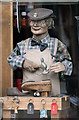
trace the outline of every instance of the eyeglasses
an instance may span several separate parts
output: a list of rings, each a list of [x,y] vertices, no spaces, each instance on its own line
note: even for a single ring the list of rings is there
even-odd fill
[[[35,21],[30,20],[29,22],[30,26],[34,26],[45,27],[46,25],[46,21],[45,20],[41,20]]]

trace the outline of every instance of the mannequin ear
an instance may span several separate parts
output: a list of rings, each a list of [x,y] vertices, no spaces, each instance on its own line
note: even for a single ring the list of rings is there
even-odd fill
[[[54,28],[54,20],[51,18],[50,17],[47,21],[47,25],[50,30],[53,26]]]
[[[55,30],[54,21],[55,20],[52,20],[49,25],[49,29],[50,29],[54,28]]]
[[[52,23],[51,24],[51,20],[48,25],[48,27],[51,27]]]

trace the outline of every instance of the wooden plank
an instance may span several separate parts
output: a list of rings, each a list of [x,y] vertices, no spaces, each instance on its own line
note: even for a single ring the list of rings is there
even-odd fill
[[[0,3],[0,96],[2,96],[2,3]]]
[[[70,97],[68,96],[62,96],[65,98],[65,102],[63,102],[63,108],[66,109],[64,108],[68,109],[70,106]]]
[[[11,116],[11,111],[3,111],[3,120],[5,120],[7,118],[9,120]]]
[[[55,119],[58,120],[60,119],[58,118],[62,118],[63,119],[67,117],[66,112],[69,110],[60,110],[62,111],[57,111],[57,114],[51,114],[51,120]],[[6,118],[9,120],[11,117],[11,111],[9,110],[3,110],[3,120],[6,120]],[[69,115],[69,112],[68,113]]]
[[[66,96],[60,97],[19,97],[15,96],[19,99],[20,103],[19,101],[19,106],[18,110],[27,110],[27,104],[28,106],[29,102],[33,102],[34,106],[34,110],[38,110],[42,109],[43,104],[42,106],[42,100],[44,104],[45,101],[46,103],[44,107],[46,110],[51,110],[51,105],[53,101],[55,102],[56,100],[57,106],[57,114],[53,114],[53,116],[51,113],[51,120],[53,120],[55,118],[58,120],[60,119],[58,118],[66,118],[66,112],[69,107],[70,109],[70,106],[67,106],[67,109],[66,106],[68,103],[66,102],[69,102],[69,96],[64,97]],[[10,96],[12,97],[8,96],[6,97],[0,97],[0,100],[4,101],[3,102],[3,120],[5,120],[5,118],[8,118],[8,120],[11,116],[11,110],[14,110],[13,105],[14,107],[13,99],[16,97]],[[63,107],[64,106],[66,107]]]
[[[3,2],[5,3],[2,3],[2,96],[5,96],[6,94],[6,89],[9,87],[13,87],[10,85],[12,85],[11,81],[12,83],[11,77],[12,79],[12,72],[10,66],[8,65],[7,58],[11,52],[12,50],[12,48],[10,48],[14,45],[12,45],[13,37],[12,33],[13,29],[12,31],[13,27],[12,22],[12,7],[13,7],[12,3],[8,2],[10,3]]]
[[[51,120],[55,119],[58,120],[60,119],[58,118],[63,118],[61,119],[66,118],[66,111],[64,110],[60,110],[62,111],[57,111],[57,114],[51,114]]]
[[[19,104],[18,110],[26,110],[28,105],[30,101],[33,102],[34,106],[35,111],[36,110],[38,110],[42,109],[42,102],[40,101],[44,100],[46,102],[45,107],[45,109],[50,110],[51,110],[51,105],[53,100],[55,100],[57,104],[58,110],[62,110],[68,108],[71,106],[67,106],[67,108],[65,104],[68,104],[67,101],[66,102],[64,97],[18,97],[19,101],[20,101]],[[14,109],[13,106],[13,102],[12,102],[14,97],[3,97],[1,98],[0,99],[4,100],[3,101],[3,110],[10,110]],[[65,108],[64,107],[65,105]]]
[[[68,114],[69,116],[69,114],[68,110],[64,110],[60,111],[57,111],[57,114],[51,114],[51,120],[55,120],[53,119],[59,120],[59,118],[64,119],[68,118],[67,117]],[[11,111],[9,110],[3,110],[3,120],[9,119],[7,120],[11,119]],[[67,116],[66,113],[66,112],[68,112]],[[19,116],[18,119],[20,119]],[[17,115],[18,117],[18,114]],[[16,116],[16,115],[15,114],[15,116]],[[15,118],[16,120],[16,117]]]

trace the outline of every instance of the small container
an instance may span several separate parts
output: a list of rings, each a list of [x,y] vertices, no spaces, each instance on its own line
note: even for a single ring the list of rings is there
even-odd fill
[[[27,24],[27,19],[26,14],[27,16],[26,12],[22,12],[21,15],[21,26],[26,26]]]

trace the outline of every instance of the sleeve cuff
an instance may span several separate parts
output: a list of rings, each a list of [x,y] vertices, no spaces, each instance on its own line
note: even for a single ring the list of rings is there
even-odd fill
[[[16,60],[16,66],[20,68],[24,67],[23,66],[23,63],[25,59],[23,58],[18,58],[20,59]]]
[[[68,61],[69,60],[65,60],[61,62],[63,63],[65,67],[65,71],[61,73],[63,73],[65,75],[69,75],[70,76],[72,72],[72,62]]]

